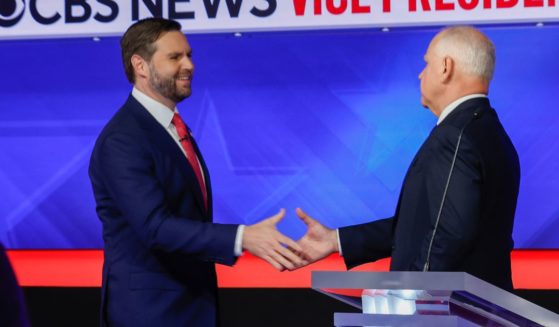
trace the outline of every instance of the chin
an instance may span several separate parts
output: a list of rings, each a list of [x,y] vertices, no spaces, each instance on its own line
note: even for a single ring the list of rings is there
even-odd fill
[[[422,96],[420,101],[421,105],[425,108],[429,108],[429,103],[425,97],[423,96]]]
[[[191,89],[184,89],[182,90],[177,90],[176,94],[183,99],[184,99],[188,98],[191,94],[192,93]]]

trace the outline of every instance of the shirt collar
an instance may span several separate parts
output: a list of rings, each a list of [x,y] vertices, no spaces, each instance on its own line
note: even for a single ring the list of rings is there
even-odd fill
[[[153,116],[163,127],[167,128],[171,125],[172,119],[175,113],[179,114],[176,107],[172,110],[166,106],[150,97],[134,87],[132,91],[132,96]]]
[[[487,97],[487,95],[479,93],[480,94],[473,94],[462,97],[454,101],[447,106],[445,108],[441,113],[438,119],[437,124],[438,125],[452,112],[461,104],[466,101],[474,98],[483,97]]]

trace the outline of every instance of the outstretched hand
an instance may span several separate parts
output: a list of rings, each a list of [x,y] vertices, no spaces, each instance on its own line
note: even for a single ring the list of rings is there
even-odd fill
[[[297,242],[302,250],[302,256],[310,263],[317,261],[335,252],[338,252],[338,243],[336,231],[325,226],[316,220],[307,215],[304,211],[297,207],[296,212],[297,216],[307,225],[307,233]]]
[[[242,247],[254,255],[259,257],[265,260],[281,272],[286,269],[291,270],[304,266],[308,263],[298,255],[302,250],[300,246],[294,241],[281,233],[277,230],[276,225],[282,220],[285,215],[285,209],[281,209],[279,213],[253,225],[245,227],[243,236]]]

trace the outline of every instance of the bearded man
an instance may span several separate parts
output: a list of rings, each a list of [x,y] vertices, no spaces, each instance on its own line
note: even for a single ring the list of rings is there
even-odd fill
[[[194,67],[191,48],[178,23],[173,21],[159,18],[149,18],[133,24],[121,39],[122,58],[127,78],[134,87],[126,102],[107,124],[99,136],[92,154],[89,172],[97,205],[96,210],[103,226],[104,254],[101,318],[101,326],[218,326],[217,305],[217,284],[214,262],[232,266],[244,249],[267,261],[279,270],[295,268],[302,265],[301,260],[287,248],[302,250],[297,244],[277,231],[275,225],[284,215],[283,209],[277,214],[255,225],[216,224],[212,222],[212,197],[209,173],[197,144],[176,108],[177,103],[190,96]]]

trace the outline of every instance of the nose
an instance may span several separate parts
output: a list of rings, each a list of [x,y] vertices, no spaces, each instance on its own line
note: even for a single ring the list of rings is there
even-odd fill
[[[425,70],[425,67],[420,73],[418,76],[418,80],[419,78],[421,80]]]
[[[192,71],[194,70],[194,64],[192,58],[188,56],[184,56],[182,62],[182,68]]]

